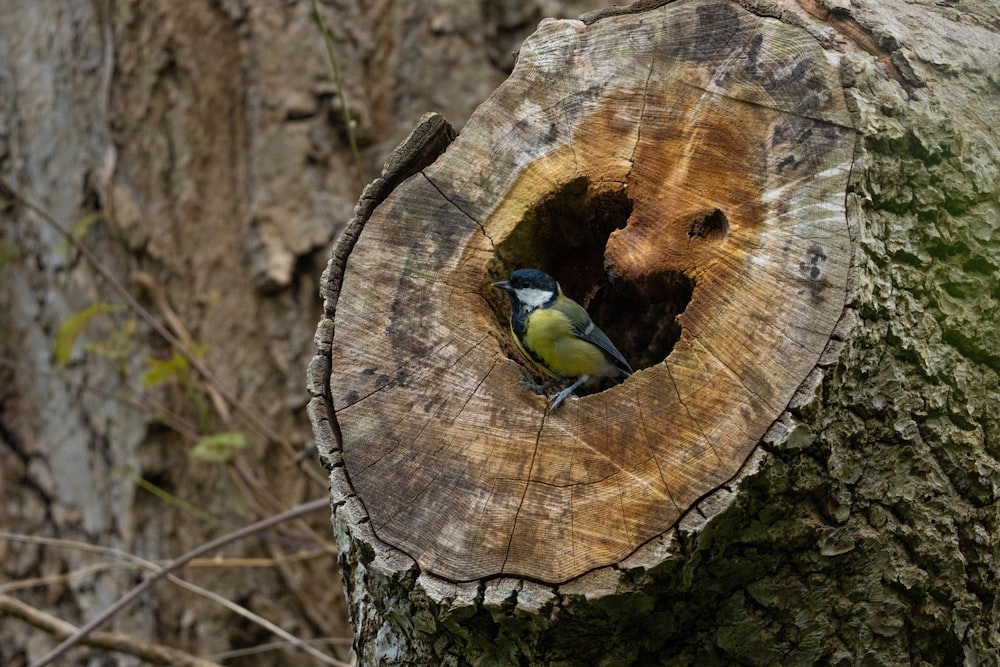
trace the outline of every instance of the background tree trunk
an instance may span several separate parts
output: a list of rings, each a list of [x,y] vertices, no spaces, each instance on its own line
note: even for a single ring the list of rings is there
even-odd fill
[[[365,664],[774,664],[995,664],[1000,650],[1000,611],[995,584],[1000,574],[1000,381],[1000,302],[1000,147],[993,119],[1000,117],[1000,27],[992,3],[829,5],[802,0],[798,3],[739,2],[750,11],[801,27],[839,61],[841,81],[861,141],[844,202],[854,230],[856,259],[843,320],[824,361],[825,373],[812,373],[761,442],[748,475],[713,495],[713,505],[689,513],[674,531],[644,546],[645,555],[564,583],[551,585],[510,577],[455,584],[434,575],[409,555],[378,540],[362,498],[350,488],[330,405],[330,335],[348,243],[335,253],[327,286],[328,316],[319,329],[320,353],[311,369],[312,415],[322,453],[334,472],[335,516],[360,656]],[[385,195],[372,191],[359,210],[359,225]],[[660,3],[643,3],[633,11],[645,11]]]
[[[0,560],[7,583],[74,572],[101,559],[65,547],[23,543],[9,534],[71,539],[112,547],[155,560],[177,556],[211,537],[325,492],[325,479],[308,455],[298,467],[294,454],[309,447],[302,379],[320,306],[318,272],[366,179],[356,174],[321,33],[311,19],[309,1],[189,3],[110,1],[0,4],[0,175],[24,198],[35,203],[91,248],[102,266],[211,369],[218,387],[187,367],[58,231],[22,201],[4,191],[0,215],[0,489],[5,508]],[[441,110],[457,124],[502,81],[513,62],[510,54],[543,15],[577,15],[597,2],[440,2],[319,2],[332,34],[364,167],[369,173],[427,109]],[[189,578],[253,609],[300,636],[344,636],[348,633],[326,518],[317,518],[229,548],[224,555],[282,558],[315,550],[311,559],[278,567],[191,569]],[[271,640],[270,635],[212,604],[164,586],[104,627],[206,656]],[[8,593],[77,624],[91,618],[136,581],[133,573],[77,577]],[[14,617],[0,614],[0,663],[14,666],[39,657],[55,642]],[[249,444],[226,466],[190,456],[204,435],[241,432]],[[165,502],[137,486],[140,477],[187,504]],[[308,658],[266,655],[247,658],[245,664],[283,664]],[[82,331],[58,344],[76,323]]]

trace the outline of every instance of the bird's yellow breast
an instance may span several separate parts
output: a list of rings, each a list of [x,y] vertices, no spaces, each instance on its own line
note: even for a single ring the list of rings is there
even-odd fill
[[[550,376],[562,378],[574,378],[586,375],[608,375],[610,365],[603,351],[595,345],[579,338],[573,332],[569,319],[557,309],[539,309],[530,314],[526,321],[523,340],[517,341],[522,350],[539,368]]]

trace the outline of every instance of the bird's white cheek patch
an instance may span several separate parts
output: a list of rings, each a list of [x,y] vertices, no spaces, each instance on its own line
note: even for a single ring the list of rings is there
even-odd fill
[[[552,291],[534,288],[523,288],[516,290],[516,294],[521,303],[534,308],[541,307],[550,301],[554,295]]]

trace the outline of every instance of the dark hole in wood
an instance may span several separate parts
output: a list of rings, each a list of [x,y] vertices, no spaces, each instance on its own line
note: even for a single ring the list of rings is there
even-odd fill
[[[688,232],[689,239],[702,239],[710,241],[722,241],[729,235],[729,222],[727,216],[719,209],[717,208],[710,211],[700,214],[693,218],[689,225]]]

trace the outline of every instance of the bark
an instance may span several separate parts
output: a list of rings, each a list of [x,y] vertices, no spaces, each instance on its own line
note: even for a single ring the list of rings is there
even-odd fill
[[[194,352],[225,392],[189,368],[148,386],[151,359],[168,361],[174,351],[129,308],[101,274],[32,209],[6,194],[0,195],[0,487],[5,506],[4,531],[109,545],[154,560],[175,557],[211,537],[326,492],[322,472],[302,451],[310,446],[302,378],[321,304],[317,299],[319,270],[360,191],[322,36],[310,18],[310,2],[0,2],[0,176],[86,243],[109,274]],[[319,2],[333,37],[364,167],[370,171],[428,108],[441,109],[457,124],[504,78],[513,48],[543,14],[537,3],[489,3],[489,7],[445,0],[419,3]],[[342,637],[348,632],[337,572],[328,555],[278,567],[194,569],[186,576],[254,609],[294,634]],[[141,604],[102,628],[203,656],[270,641],[272,636],[203,600],[161,586]],[[6,592],[79,626],[134,584],[132,572],[51,580],[51,586]],[[64,546],[27,544],[0,539],[3,576],[10,582],[80,571],[98,560]],[[318,518],[230,549],[225,556],[281,557],[330,546],[328,523]],[[11,615],[0,616],[0,664],[22,664],[43,655],[55,642]],[[198,438],[222,432],[242,432],[249,445],[226,467],[190,457]],[[57,336],[74,317],[90,314],[64,362],[56,358]],[[140,476],[189,505],[169,505],[135,485]],[[303,658],[295,653],[248,657],[248,664],[286,664]],[[82,649],[71,659],[86,663],[102,657]],[[594,7],[576,2],[567,11],[574,13]]]
[[[438,161],[404,163],[396,190],[379,183],[367,192],[327,271],[319,353],[310,369],[311,413],[321,453],[333,472],[334,515],[361,662],[404,664],[997,664],[1000,610],[995,592],[1000,534],[1000,359],[997,355],[1000,151],[991,119],[999,114],[1000,28],[987,3],[952,8],[929,4],[827,5],[805,1],[795,3],[649,2],[587,16],[583,24],[546,25],[521,48],[521,64]],[[727,449],[722,467],[667,466],[666,489],[686,471],[707,485],[676,505],[679,512],[626,549],[606,547],[614,523],[597,516],[585,538],[568,537],[560,505],[522,491],[523,511],[542,515],[520,562],[510,558],[519,536],[494,503],[518,495],[500,482],[532,481],[559,488],[550,470],[530,462],[550,444],[563,453],[566,475],[585,475],[596,468],[535,423],[537,450],[518,446],[519,421],[540,413],[541,398],[516,393],[517,364],[502,351],[502,313],[485,305],[485,283],[513,263],[558,262],[558,255],[524,254],[545,244],[504,242],[524,219],[535,219],[537,239],[564,240],[557,217],[609,206],[585,187],[563,199],[538,196],[559,188],[565,174],[592,165],[614,185],[621,142],[593,139],[646,110],[624,99],[614,115],[574,137],[578,161],[553,165],[530,123],[550,127],[549,137],[577,126],[577,108],[544,103],[549,89],[571,101],[584,90],[592,112],[609,86],[582,86],[571,63],[589,36],[601,34],[606,48],[641,52],[640,35],[648,24],[681,27],[675,42],[713,48],[704,17],[728,11],[790,38],[756,42],[836,75],[812,77],[799,96],[821,89],[846,101],[850,123],[861,140],[839,195],[815,204],[838,217],[845,236],[792,231],[798,240],[848,239],[840,251],[802,254],[798,263],[805,276],[828,279],[826,257],[845,268],[837,316],[812,330],[824,337],[807,369],[793,372],[766,339],[742,345],[726,365],[738,378],[777,377],[713,414],[686,415],[694,422],[719,423],[741,408],[771,427],[741,429],[753,446]],[[710,336],[682,306],[680,342],[623,385],[579,401],[556,420],[580,442],[600,430],[605,457],[626,471],[627,434],[616,423],[658,427],[682,451],[693,446],[665,424],[685,417],[666,410],[660,421],[615,417],[664,393],[661,369],[683,364],[685,326]],[[685,227],[637,215],[638,203],[592,239],[581,239],[582,255],[628,281],[678,250],[667,232]],[[794,331],[822,320],[821,310],[804,315],[788,291],[763,307],[771,322],[724,301],[748,299],[746,283],[728,282],[714,295],[696,280],[689,301],[720,305],[719,323],[734,339],[773,324],[795,341]],[[724,176],[700,180],[696,170],[674,177],[690,185],[659,197],[675,208],[702,211],[705,201],[735,191]],[[762,217],[775,234],[811,219],[796,187],[824,187],[812,178],[791,179],[785,202]],[[752,70],[760,53],[734,29],[732,58],[751,74],[734,97],[751,102],[754,82],[773,92],[771,69]],[[678,147],[711,151],[709,126],[702,122],[647,138],[671,159]],[[761,106],[790,112],[804,121],[818,116],[768,102],[732,112],[730,124],[754,136]],[[615,58],[590,58],[580,79],[618,83],[629,74],[613,72]],[[497,113],[512,88],[540,111],[520,116]],[[610,507],[608,513],[649,528],[650,506]],[[640,172],[627,191],[637,202],[663,184]],[[534,90],[518,74],[559,58]],[[799,155],[816,158],[814,126],[794,140]],[[491,172],[457,170],[448,159],[475,166],[477,148],[489,155]],[[768,249],[766,241],[740,243],[744,219],[729,227],[737,249]],[[774,414],[750,399],[780,387]],[[590,296],[601,287],[592,270],[577,281]],[[361,285],[375,277],[379,298],[367,302]],[[600,485],[578,480],[581,496],[601,493]],[[772,279],[788,266],[776,260],[764,266]],[[740,159],[728,164],[719,153],[720,170],[739,173]],[[576,30],[584,37],[560,43],[559,30]],[[820,163],[814,173],[829,178],[836,162]],[[493,144],[525,157],[512,163]],[[620,502],[638,501],[627,482]],[[651,237],[626,250],[621,245],[631,237]],[[584,407],[603,416],[588,427]],[[661,50],[664,67],[681,67]],[[467,531],[479,513],[481,532]],[[696,265],[699,246],[684,256]],[[686,25],[685,11],[703,19]]]

